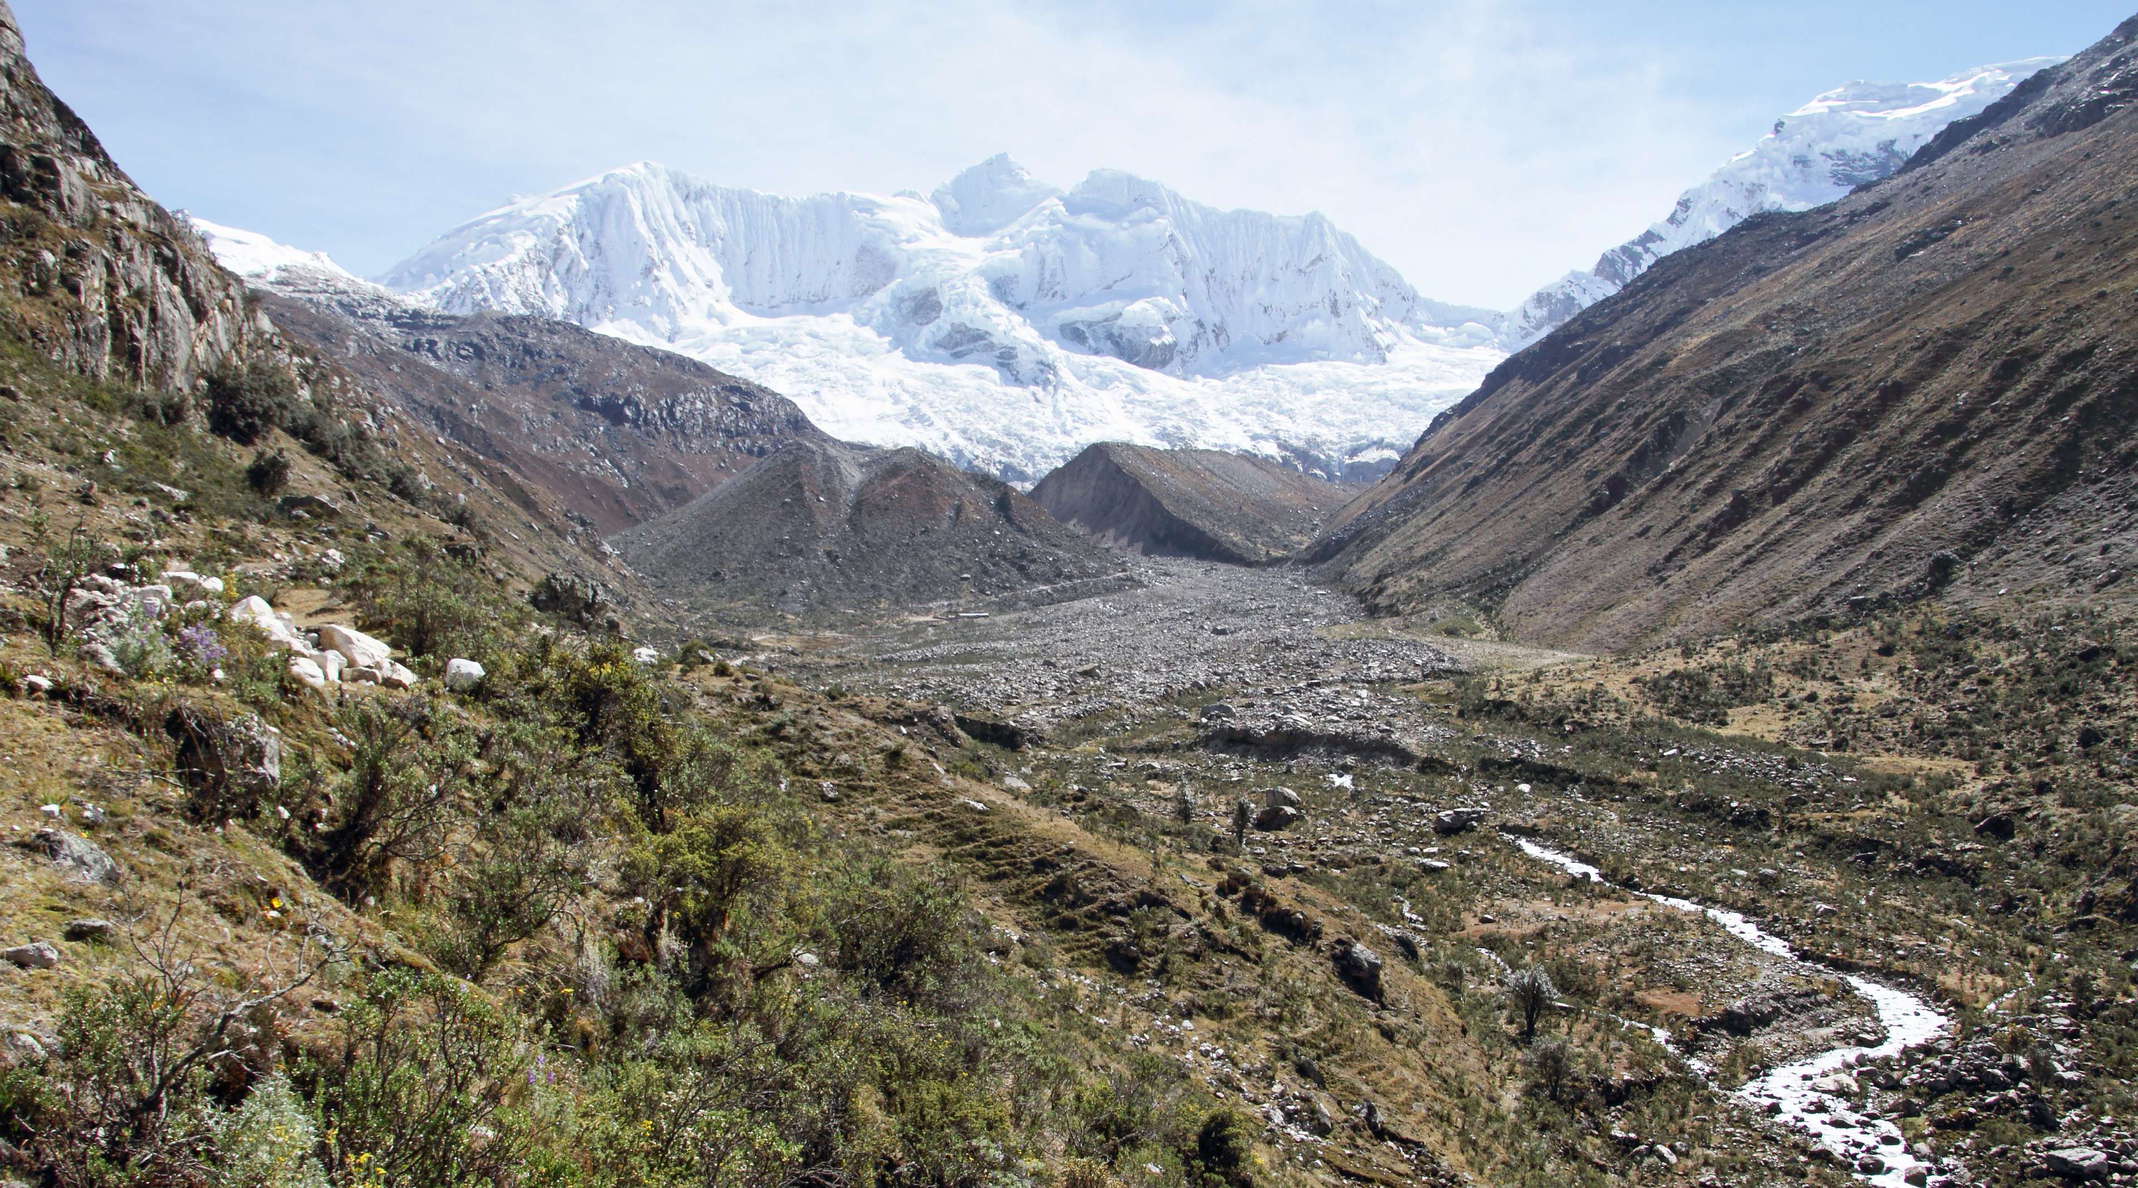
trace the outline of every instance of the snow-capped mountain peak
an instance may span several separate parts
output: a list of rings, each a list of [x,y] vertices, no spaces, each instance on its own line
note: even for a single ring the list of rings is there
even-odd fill
[[[946,228],[953,234],[970,237],[993,235],[1049,199],[1061,196],[1060,189],[1038,180],[1006,153],[998,154],[967,169],[934,190],[930,197]]]
[[[1510,351],[1529,345],[1590,305],[1618,291],[1663,256],[1710,239],[1752,215],[1770,211],[1803,210],[1834,201],[1859,186],[1890,176],[1946,125],[1980,112],[2034,73],[2062,59],[2042,57],[1973,68],[1934,82],[1900,84],[1853,82],[1823,93],[1776,121],[1768,135],[1727,162],[1705,182],[1683,193],[1671,214],[1631,240],[1604,253],[1591,270],[1574,272],[1532,295],[1508,317],[1499,341]]]
[[[1031,477],[1100,438],[1246,449],[1301,458],[1330,473],[1389,456],[1495,364],[1495,314],[1425,301],[1390,267],[1320,215],[1284,216],[1203,206],[1148,178],[1100,169],[1066,192],[1039,181],[1006,155],[964,171],[928,196],[838,193],[792,198],[712,184],[657,165],[628,166],[488,213],[453,230],[387,274],[385,284],[454,313],[484,308],[549,316],[691,355],[789,393],[832,433],[881,444],[917,444],[1012,477]],[[1334,383],[1323,367],[1378,368],[1403,359],[1396,371]]]

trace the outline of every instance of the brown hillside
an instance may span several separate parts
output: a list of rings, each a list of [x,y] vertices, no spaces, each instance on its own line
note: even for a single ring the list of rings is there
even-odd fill
[[[1514,633],[1595,648],[1698,635],[1738,623],[1795,618],[1862,596],[2127,595],[2138,532],[2134,286],[2138,286],[2138,212],[2128,199],[2138,178],[2138,20],[1930,144],[1901,174],[1815,212],[1756,218],[1705,246],[1681,253],[1493,372],[1479,391],[1431,427],[1390,478],[1348,508],[1312,552],[1332,576],[1387,610],[1450,594],[1494,604]]]
[[[1031,496],[1056,516],[1110,544],[1150,554],[1175,555],[1240,564],[1265,564],[1283,559],[1308,543],[1324,520],[1343,502],[1347,491],[1262,457],[1209,450],[1167,450],[1116,442],[1094,444],[1038,482]]]

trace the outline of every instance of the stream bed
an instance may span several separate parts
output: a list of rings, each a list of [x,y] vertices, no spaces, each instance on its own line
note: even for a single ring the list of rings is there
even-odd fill
[[[1855,1110],[1846,1071],[1860,1061],[1890,1056],[1950,1032],[1952,1019],[1922,997],[1870,979],[1830,968],[1810,960],[1742,914],[1680,898],[1624,888],[1609,882],[1597,867],[1523,837],[1507,835],[1525,854],[1569,873],[1684,912],[1702,914],[1739,939],[1771,955],[1837,976],[1871,1004],[1884,1030],[1886,1039],[1874,1046],[1844,1045],[1778,1066],[1730,1092],[1750,1107],[1827,1149],[1860,1178],[1881,1188],[1904,1188],[1923,1181],[1933,1169],[1910,1154],[1899,1127],[1891,1119]]]

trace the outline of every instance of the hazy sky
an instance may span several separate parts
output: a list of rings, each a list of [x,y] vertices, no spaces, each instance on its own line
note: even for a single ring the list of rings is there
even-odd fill
[[[2130,14],[2134,0],[1792,0],[1367,0],[1353,4],[1082,2],[773,3],[667,0],[13,0],[34,62],[140,184],[165,203],[332,255],[356,272],[374,274],[450,227],[520,194],[539,193],[632,160],[655,159],[714,181],[775,192],[928,190],[961,168],[1002,150],[1060,186],[1097,167],[1125,168],[1213,205],[1329,214],[1431,297],[1504,307],[1667,213],[1673,198],[1813,94],[1847,80],[1922,81],[1977,64],[2080,50]]]

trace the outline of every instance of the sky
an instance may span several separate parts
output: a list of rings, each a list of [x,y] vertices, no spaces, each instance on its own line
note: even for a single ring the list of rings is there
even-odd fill
[[[1669,213],[1673,199],[1814,94],[1849,80],[1924,81],[1990,62],[2079,51],[2130,15],[2133,0],[1791,0],[1358,0],[1350,3],[932,0],[928,3],[682,0],[13,0],[34,64],[142,187],[166,204],[330,255],[359,274],[375,275],[446,230],[518,196],[542,193],[627,162],[652,159],[715,182],[777,193],[927,191],[970,164],[1006,151],[1043,179],[1068,187],[1094,168],[1127,169],[1210,205],[1330,216],[1431,298],[1503,308]]]

